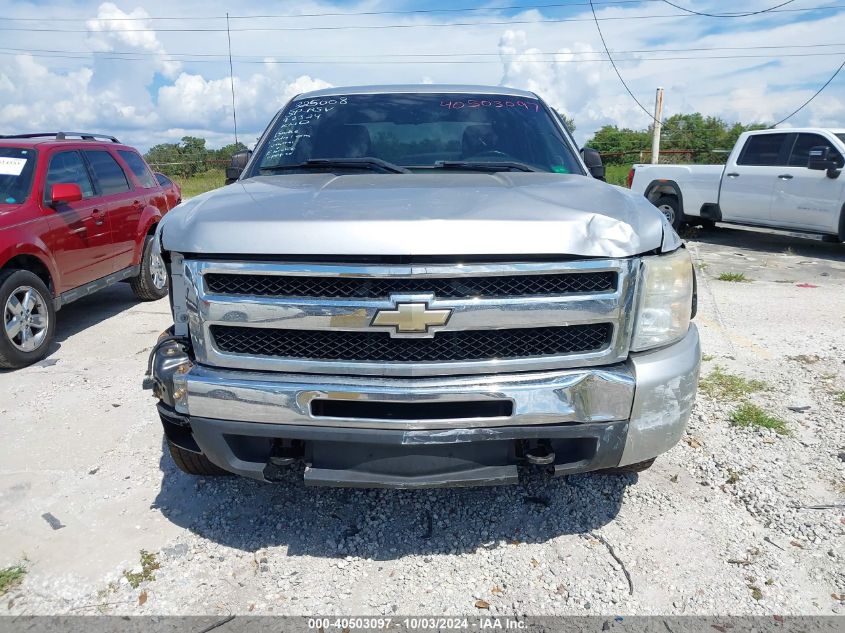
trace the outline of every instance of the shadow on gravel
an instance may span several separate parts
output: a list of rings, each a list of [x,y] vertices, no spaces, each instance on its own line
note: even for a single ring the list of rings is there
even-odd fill
[[[229,547],[250,551],[273,546],[287,546],[289,555],[325,557],[359,556],[384,561],[414,554],[464,553],[512,542],[541,543],[561,535],[588,533],[610,522],[618,512],[627,486],[636,482],[638,476],[576,475],[565,478],[552,478],[527,469],[522,473],[520,485],[478,488],[458,488],[411,491],[328,488],[306,488],[302,482],[302,469],[292,471],[284,483],[268,484],[237,477],[191,477],[177,470],[164,446],[160,466],[164,478],[155,504],[167,519],[201,537]]]
[[[734,247],[762,253],[788,253],[809,258],[845,262],[845,244],[825,242],[795,235],[743,228],[735,228],[723,224],[714,229],[705,229],[698,227],[691,227],[680,232],[684,239],[726,247]]]
[[[138,299],[133,294],[128,284],[118,283],[113,286],[63,306],[57,314],[56,326],[54,343],[59,343],[88,328],[94,326],[107,319],[117,315],[139,303]]]
[[[61,348],[62,343],[73,336],[136,305],[139,301],[132,292],[128,284],[118,283],[113,286],[90,295],[68,304],[56,313],[56,324],[54,338],[45,359],[38,362],[36,366],[53,366],[57,361],[49,359]],[[15,370],[0,370],[0,374],[10,372]]]

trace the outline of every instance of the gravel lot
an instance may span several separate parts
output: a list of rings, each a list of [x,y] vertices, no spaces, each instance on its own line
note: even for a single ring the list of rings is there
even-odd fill
[[[238,478],[198,479],[181,474],[162,452],[162,437],[152,398],[139,388],[149,348],[169,322],[167,303],[134,304],[128,288],[117,287],[72,304],[60,313],[57,349],[39,365],[0,376],[0,568],[22,563],[27,572],[22,582],[0,598],[0,611],[13,614],[535,614],[845,614],[845,247],[759,232],[723,228],[689,235],[699,274],[699,325],[705,354],[704,375],[715,369],[766,383],[746,398],[786,422],[789,434],[729,424],[740,399],[699,396],[685,440],[640,476],[581,475],[555,481],[528,472],[521,486],[412,492],[304,488],[294,475],[286,485],[269,485]],[[741,272],[754,281],[737,284],[716,279],[723,272]]]

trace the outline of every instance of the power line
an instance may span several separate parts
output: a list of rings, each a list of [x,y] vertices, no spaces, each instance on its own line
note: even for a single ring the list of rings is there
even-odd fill
[[[762,45],[721,47],[666,48],[616,50],[610,51],[614,54],[663,53],[692,52],[766,50],[777,50],[840,47],[845,46],[844,42],[837,43]],[[375,54],[357,54],[358,59],[401,58],[445,58],[468,57],[493,57],[497,58],[518,56],[525,53],[504,53],[500,52],[490,53],[465,52],[445,53],[408,53],[391,52]],[[40,49],[0,47],[0,50],[25,53],[53,53],[82,55],[87,57],[94,54],[123,55],[136,56],[140,58],[149,57],[160,57],[161,53],[145,51],[112,51],[102,52],[88,50]],[[172,59],[167,61],[198,61],[193,58],[220,58],[222,62],[228,58],[227,53],[185,53],[167,52],[167,57],[177,57],[182,56],[192,58],[186,60]],[[309,63],[315,60],[327,60],[348,59],[348,56],[332,55],[286,56],[285,60],[294,63]],[[233,60],[248,60],[258,58],[263,62],[274,54],[232,55]],[[559,56],[561,51],[539,51],[531,55]],[[604,55],[599,51],[593,52],[568,52],[573,55]]]
[[[833,74],[814,94],[795,110],[790,114],[770,127],[775,128],[789,119],[799,112],[817,97],[836,77],[845,65],[845,61],[843,61]]]
[[[232,32],[282,32],[311,31],[374,30],[430,28],[488,26],[518,25],[527,24],[551,24],[602,21],[639,20],[697,17],[689,13],[684,12],[672,14],[611,16],[600,18],[552,18],[529,20],[508,20],[461,22],[445,22],[372,25],[374,24],[295,27],[255,27],[231,28]],[[226,28],[157,28],[123,29],[117,32],[123,33],[144,32],[215,33],[225,32]],[[98,33],[92,29],[29,28],[21,27],[0,27],[1,31],[64,33]],[[789,9],[772,9],[768,13],[785,13],[838,10],[845,8],[845,5],[831,5],[823,7],[795,8]]]
[[[618,78],[627,92],[634,101],[646,114],[651,120],[658,124],[660,123],[646,108],[636,97],[626,83],[614,61],[601,30],[598,17],[596,15],[595,8],[593,4],[593,0],[590,0],[590,7],[595,24],[597,30],[606,54]]]
[[[649,62],[672,61],[688,61],[718,59],[777,59],[799,57],[841,56],[843,52],[762,54],[742,55],[708,55],[688,56],[603,58],[577,59],[557,59],[553,56],[544,58],[518,59],[519,64],[576,63]],[[238,60],[238,64],[259,65],[327,65],[350,66],[383,65],[483,65],[502,64],[502,59],[468,60],[455,59],[441,60],[428,59],[395,61],[387,60],[358,60],[317,58],[313,59],[301,58],[299,59],[266,59],[256,60],[244,59]],[[7,56],[29,55],[33,57],[55,59],[89,60],[92,54],[66,54],[11,51],[0,49],[0,55]],[[227,64],[227,59],[223,55],[221,59],[160,58],[159,61],[198,64]],[[149,58],[141,57],[118,56],[102,53],[96,53],[98,59],[132,62],[146,62]],[[591,53],[579,53],[585,55]]]
[[[663,0],[664,3],[675,8],[697,16],[711,17],[716,18],[733,18],[748,17],[762,14],[772,12],[781,7],[785,6],[794,2],[796,0],[788,0],[772,7],[765,9],[741,13],[734,13],[716,14],[704,12],[700,12],[683,7],[667,0]]]
[[[474,12],[490,12],[535,9],[550,9],[588,6],[588,2],[577,1],[545,4],[536,4],[514,5],[482,7],[462,7],[427,9],[395,10],[351,12],[337,12],[270,14],[230,15],[230,20],[268,19],[277,18],[294,19],[298,18],[403,15]],[[226,15],[193,16],[168,16],[87,18],[50,18],[36,17],[32,18],[0,17],[0,21],[75,22],[87,22],[93,19],[101,19],[105,21],[124,21],[128,22],[141,21],[214,20],[224,20]],[[641,4],[645,2],[652,3],[662,2],[664,0],[601,0],[595,4],[610,5]]]

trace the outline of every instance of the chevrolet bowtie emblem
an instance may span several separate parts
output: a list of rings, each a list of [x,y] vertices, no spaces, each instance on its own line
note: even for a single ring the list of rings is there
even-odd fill
[[[427,333],[432,326],[443,326],[448,322],[452,311],[448,309],[428,309],[427,303],[398,303],[395,310],[378,310],[372,322],[372,326],[380,326],[393,327],[397,333]]]

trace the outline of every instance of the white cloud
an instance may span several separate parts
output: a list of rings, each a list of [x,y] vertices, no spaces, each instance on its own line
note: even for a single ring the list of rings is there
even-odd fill
[[[235,83],[240,135],[250,139],[260,133],[274,112],[293,94],[330,85],[405,83],[416,76],[423,83],[501,83],[533,90],[576,121],[580,141],[605,122],[644,128],[650,121],[625,92],[604,56],[589,10],[582,7],[505,13],[451,14],[233,20],[232,46],[235,57]],[[3,47],[33,49],[33,55],[0,54],[0,132],[80,128],[113,133],[143,147],[189,134],[207,137],[210,146],[231,142],[231,93],[225,32],[173,32],[186,22],[154,21],[151,16],[219,16],[232,9],[218,0],[186,0],[177,4],[166,0],[79,0],[72,5],[50,0],[37,9],[47,27],[88,28],[87,34],[4,31]],[[770,53],[762,50],[614,54],[624,78],[644,105],[651,109],[655,87],[666,88],[665,114],[698,111],[737,121],[774,120],[787,114],[815,91],[839,63],[839,57],[784,57],[801,49],[771,50],[781,58],[676,59],[682,57]],[[616,51],[752,46],[836,42],[845,24],[845,13],[779,14],[734,20],[670,17],[676,11],[645,4],[599,5],[599,17],[623,18],[601,22],[608,45]],[[518,22],[560,17],[579,19],[575,22],[481,25],[470,27],[317,31],[239,31],[245,27],[418,24],[452,21],[505,21],[510,14]],[[270,11],[260,0],[244,0],[235,11],[240,14],[376,11],[393,7],[383,0],[360,0],[340,8],[323,0],[305,0]],[[845,114],[845,81],[837,81],[790,123],[842,125]],[[27,0],[10,0],[4,8],[4,17],[33,17],[35,9]],[[88,56],[51,57],[34,49],[89,50]],[[188,26],[220,28],[225,21],[196,18]],[[80,24],[50,23],[49,17],[76,18],[95,15]],[[121,52],[135,52],[139,60],[109,59]],[[718,8],[717,0],[699,0],[697,9]],[[488,56],[442,58],[443,54],[481,53]],[[749,9],[764,5],[771,0],[748,0]],[[427,58],[398,58],[399,53],[425,54]],[[670,16],[643,20],[640,15]],[[822,48],[811,52],[838,51]]]
[[[209,80],[198,74],[181,73],[172,85],[164,86],[158,92],[159,115],[172,126],[189,126],[201,123],[211,129],[231,128],[232,116],[232,87],[229,77]],[[300,93],[331,86],[327,82],[302,75],[289,83],[275,76],[275,70],[271,67],[267,74],[256,73],[246,78],[234,77],[234,84],[239,122],[243,129],[256,129],[262,127],[278,109],[292,97]]]
[[[88,43],[92,51],[102,53],[127,50],[154,53],[154,63],[157,70],[167,77],[174,77],[182,66],[179,62],[168,59],[167,52],[153,30],[154,26],[149,14],[143,8],[139,7],[128,13],[123,11],[110,1],[99,5],[97,18],[86,21],[87,26],[92,32],[88,39]]]

